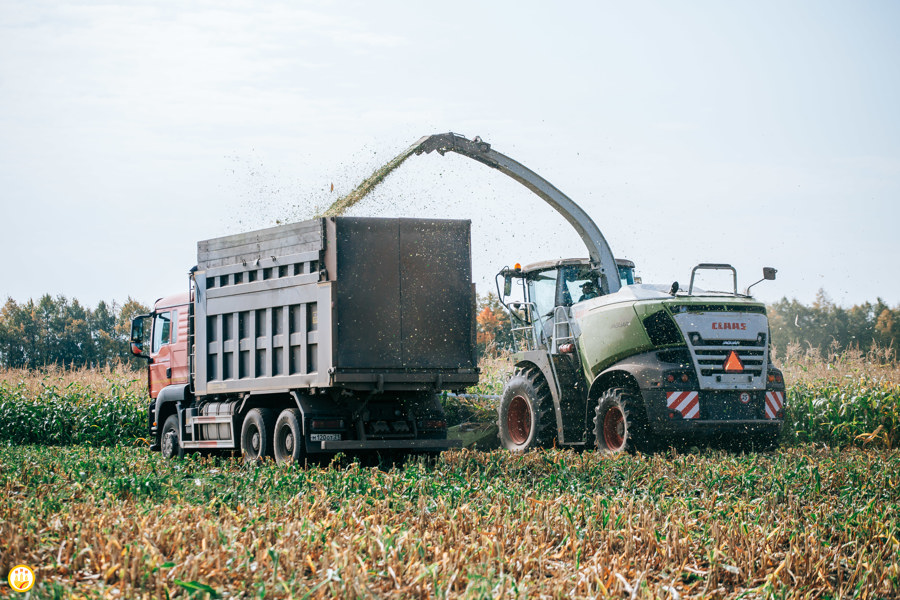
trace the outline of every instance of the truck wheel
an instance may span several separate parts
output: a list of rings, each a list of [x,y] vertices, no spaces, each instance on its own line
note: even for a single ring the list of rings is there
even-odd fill
[[[305,444],[300,421],[302,417],[300,411],[296,409],[285,409],[280,414],[275,424],[274,431],[274,455],[277,463],[290,462],[300,462],[305,455]]]
[[[553,410],[553,403],[548,383],[536,367],[526,369],[519,369],[507,383],[503,391],[498,410],[498,433],[502,446],[511,451],[523,451],[535,448],[551,446],[556,438],[556,426]]]
[[[179,433],[178,418],[176,414],[172,414],[166,420],[161,431],[161,453],[165,459],[183,458],[184,454],[183,448],[181,447]]]
[[[273,452],[272,444],[273,422],[272,410],[265,408],[254,408],[248,412],[243,422],[241,434],[241,448],[245,464],[253,463],[262,461],[265,457],[272,456]]]
[[[634,421],[629,412],[626,405],[626,392],[621,388],[612,388],[605,391],[601,396],[595,409],[594,426],[594,432],[597,450],[604,453],[615,453],[634,450]]]

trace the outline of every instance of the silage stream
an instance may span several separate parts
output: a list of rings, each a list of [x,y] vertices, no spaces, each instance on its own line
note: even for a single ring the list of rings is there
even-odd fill
[[[404,151],[375,171],[348,194],[335,201],[320,217],[340,216],[360,201],[376,187],[391,173],[399,167],[415,152],[419,145],[414,145]]]

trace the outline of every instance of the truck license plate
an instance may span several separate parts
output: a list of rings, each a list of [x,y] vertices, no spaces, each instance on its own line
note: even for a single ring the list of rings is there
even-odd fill
[[[311,441],[315,442],[318,441],[339,441],[343,438],[340,433],[311,433]]]

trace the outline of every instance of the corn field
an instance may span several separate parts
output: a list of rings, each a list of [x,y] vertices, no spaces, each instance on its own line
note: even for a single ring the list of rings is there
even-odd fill
[[[554,450],[523,455],[461,451],[447,452],[431,464],[416,461],[391,471],[352,464],[325,467],[241,466],[237,461],[198,457],[171,463],[139,449],[115,448],[16,446],[0,449],[0,561],[6,569],[23,562],[37,568],[37,596],[148,598],[179,597],[458,597],[475,598],[600,597],[897,597],[900,593],[899,453],[895,451],[837,450],[807,446],[764,455],[738,455],[715,452],[687,455],[615,456]]]
[[[38,580],[31,598],[332,598],[340,597],[581,598],[605,597],[662,598],[900,597],[900,381],[897,366],[862,355],[836,357],[823,363],[799,354],[783,362],[790,386],[782,448],[776,452],[743,454],[696,448],[650,455],[603,456],[596,453],[553,450],[515,455],[505,452],[455,451],[397,466],[366,467],[343,456],[326,466],[244,465],[231,458],[193,455],[171,463],[146,450],[145,383],[140,374],[121,368],[91,371],[0,371],[0,597],[11,596],[4,575],[18,563],[34,567]],[[493,419],[490,401],[446,398],[448,413],[461,422]],[[497,393],[509,366],[499,361],[487,364],[477,394]]]

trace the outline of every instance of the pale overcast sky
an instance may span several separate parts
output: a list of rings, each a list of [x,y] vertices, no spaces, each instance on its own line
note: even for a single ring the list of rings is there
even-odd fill
[[[760,278],[762,266],[778,267],[778,280],[754,288],[765,302],[785,296],[811,303],[819,287],[844,306],[880,297],[900,305],[900,209],[900,2],[757,1],[747,2],[246,2],[69,2],[0,0],[0,249],[4,257],[0,301],[62,294],[89,304],[132,296],[148,304],[160,296],[185,289],[198,240],[310,217],[424,134],[450,131],[479,136],[554,183],[593,215],[617,256],[633,259],[646,282],[686,281],[697,262],[730,262],[739,269],[741,287]],[[505,264],[587,254],[573,230],[534,195],[491,169],[457,156],[412,157],[351,214],[472,218],[475,271],[481,293]]]

